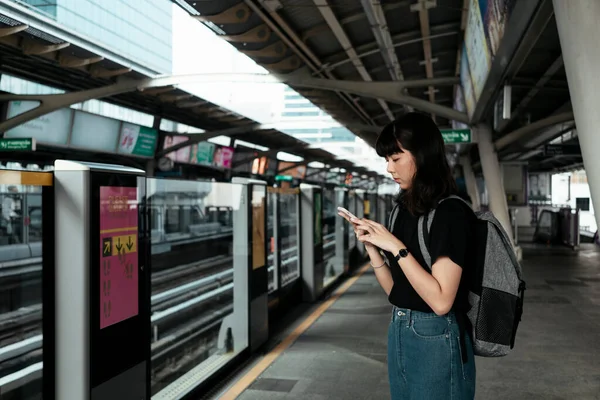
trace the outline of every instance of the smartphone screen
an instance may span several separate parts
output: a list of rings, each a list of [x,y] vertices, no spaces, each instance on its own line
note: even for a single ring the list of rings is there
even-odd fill
[[[349,218],[354,218],[358,219],[358,218],[346,209],[342,207],[338,207],[337,210],[349,216]]]

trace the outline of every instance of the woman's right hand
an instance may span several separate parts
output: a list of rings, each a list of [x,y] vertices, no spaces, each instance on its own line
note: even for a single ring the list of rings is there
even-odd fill
[[[338,212],[338,215],[342,217],[348,221],[352,227],[354,231],[355,236],[358,238],[359,235],[363,233],[363,229],[358,229],[358,225],[350,219],[350,217],[346,214],[342,212]],[[378,251],[377,247],[368,242],[364,242],[365,248],[368,251]]]

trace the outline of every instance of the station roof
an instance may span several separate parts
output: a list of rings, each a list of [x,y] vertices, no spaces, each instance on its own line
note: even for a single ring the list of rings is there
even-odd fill
[[[225,0],[213,1],[173,0],[234,46],[271,72],[279,75],[307,69],[315,77],[363,82],[458,77],[469,0]],[[533,171],[552,171],[579,167],[582,163],[581,154],[545,154],[543,145],[571,131],[575,126],[551,0],[533,0],[516,3],[499,50],[504,61],[497,55],[492,65],[486,85],[487,98],[481,100],[472,123],[487,122],[493,125],[495,142],[501,161],[527,161]],[[12,1],[0,4],[0,50],[3,56],[0,71],[68,91],[77,91],[102,87],[124,80],[156,77],[158,73],[81,37],[35,11]],[[248,126],[248,131],[234,134],[241,139],[271,148],[281,147],[294,154],[321,161],[325,156],[305,143],[272,129],[257,129],[254,121],[172,86],[166,86],[116,95],[103,99],[112,103],[210,131],[216,131]],[[360,137],[371,143],[381,127],[409,107],[376,97],[315,88],[295,87],[292,81],[289,85],[330,114]],[[452,109],[455,86],[444,83],[433,87],[410,87],[403,95]],[[512,89],[512,115],[506,120],[496,118],[495,105],[506,82]],[[436,115],[436,121],[441,128],[450,125],[449,119]],[[477,146],[468,149],[477,168]],[[570,135],[566,144],[577,143],[576,133]],[[337,165],[350,161],[336,160]],[[527,14],[517,7],[528,8]]]
[[[227,41],[272,73],[280,75],[308,69],[313,77],[365,82],[459,77],[461,53],[469,9],[470,0],[223,0],[217,1],[173,0]],[[513,8],[498,53],[493,61],[486,84],[487,97],[481,99],[472,123],[486,122],[492,124],[501,161],[528,161],[532,171],[550,171],[581,167],[581,155],[544,155],[543,146],[574,127],[568,89],[556,24],[551,0],[530,0],[511,3]],[[380,128],[394,117],[408,110],[407,106],[372,96],[297,86],[291,81],[290,86],[368,142],[372,143]],[[454,86],[443,83],[436,86],[408,88],[406,95],[450,108],[454,105]],[[497,119],[495,105],[503,93],[503,84],[509,84],[512,92],[512,111],[509,119]],[[477,169],[478,152],[476,146],[466,146],[458,151],[470,151]],[[452,125],[449,119],[436,115],[436,123],[442,128]]]
[[[141,79],[158,77],[159,72],[125,58],[96,43],[83,38],[35,10],[11,1],[0,4],[0,51],[2,55],[1,72],[70,92],[104,87],[126,79]],[[365,168],[359,167],[348,161],[336,159],[335,155],[323,150],[311,148],[308,144],[274,129],[259,129],[255,121],[173,86],[166,86],[119,94],[101,99],[108,102],[152,115],[158,116],[208,131],[220,131],[248,127],[247,132],[243,129],[232,135],[248,142],[274,149],[281,148],[290,153],[299,155],[309,161],[319,161],[335,167],[345,168],[361,173],[368,173]],[[378,175],[368,170],[369,177]]]
[[[350,0],[287,0],[257,1],[231,0],[210,1],[174,0],[233,45],[269,71],[276,74],[289,73],[305,67],[316,77],[355,81],[374,81],[409,80],[457,76],[457,65],[465,21],[467,0],[438,0],[436,6],[429,8],[432,1],[417,3],[413,0],[395,1]],[[297,87],[291,82],[291,87],[323,109],[356,134],[371,143],[378,129],[364,131],[354,127],[361,123],[381,127],[405,110],[405,106],[374,98],[340,92]],[[453,85],[406,89],[409,96],[452,108],[454,93]],[[439,126],[449,126],[449,120],[436,116]]]

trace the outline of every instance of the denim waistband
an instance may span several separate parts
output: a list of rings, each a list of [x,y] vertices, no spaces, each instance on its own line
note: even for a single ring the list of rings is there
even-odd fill
[[[443,318],[448,319],[449,323],[456,322],[456,317],[453,310],[447,314],[443,315],[438,315],[433,312],[423,312],[415,310],[393,306],[392,313],[392,321],[401,320],[405,320],[410,321],[420,319]]]

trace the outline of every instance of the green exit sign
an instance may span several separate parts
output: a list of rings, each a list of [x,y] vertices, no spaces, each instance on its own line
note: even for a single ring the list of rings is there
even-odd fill
[[[277,175],[275,178],[276,181],[292,181],[293,179],[293,177],[288,175]]]
[[[472,135],[470,129],[442,129],[441,131],[445,144],[451,144],[472,143]]]
[[[36,151],[36,144],[35,139],[29,138],[11,138],[7,139],[0,139],[0,151]]]

